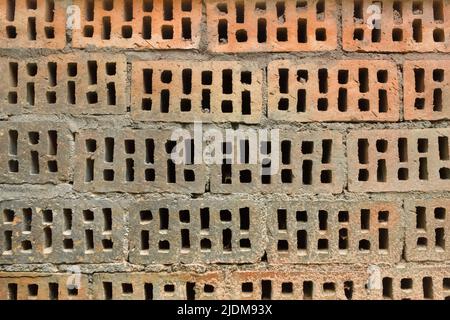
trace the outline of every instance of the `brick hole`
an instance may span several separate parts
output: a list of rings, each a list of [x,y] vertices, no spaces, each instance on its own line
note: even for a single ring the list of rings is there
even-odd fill
[[[359,28],[358,28],[354,30],[353,39],[354,40],[363,41],[364,39],[364,30]]]
[[[30,253],[32,249],[32,245],[31,241],[27,240],[25,240],[21,242],[22,251],[25,252],[26,252]],[[47,238],[43,239],[46,240],[46,239]],[[44,231],[45,232],[45,228]],[[45,233],[43,234],[45,235]],[[45,251],[45,248],[44,249]]]
[[[438,82],[443,82],[444,80],[444,70],[442,69],[437,69],[433,70],[433,81]]]
[[[98,103],[98,96],[97,92],[87,92],[86,95],[87,103],[90,104],[94,104]]]
[[[297,249],[300,250],[304,251],[307,250],[307,231],[305,230],[298,230],[297,233]]]
[[[329,248],[329,244],[328,239],[320,239],[318,240],[317,249],[318,251],[327,252]]]
[[[359,251],[364,251],[362,252],[366,251],[364,252],[370,251],[370,246],[371,248],[370,241],[365,239],[364,239],[359,241]]]
[[[211,240],[204,238],[202,239],[201,239],[200,243],[200,247],[202,251],[210,251],[212,246],[211,241]]]
[[[84,25],[83,32],[83,36],[88,38],[92,38],[94,33],[94,29],[93,26],[87,25],[85,27]]]
[[[187,229],[181,229],[181,248],[184,249],[190,249],[190,241],[189,230]]]
[[[318,110],[321,111],[327,111],[328,109],[328,99],[326,98],[319,98],[318,101]]]
[[[147,16],[144,16],[142,22],[142,38],[145,39],[151,39],[152,35],[152,29],[151,24],[152,22],[151,17]],[[144,4],[145,6],[145,3]]]
[[[63,242],[63,249],[68,251],[73,250],[74,246],[73,241],[72,239],[64,239]]]
[[[383,139],[380,139],[376,141],[376,148],[379,153],[386,153],[388,149],[388,141]]]
[[[412,10],[413,14],[418,15],[424,14],[423,13],[423,1],[413,1],[412,6]]]
[[[143,78],[144,92],[147,94],[152,94],[152,90],[153,88],[152,83],[153,73],[153,69],[144,69],[143,72]]]
[[[182,38],[185,40],[189,40],[192,38],[191,23],[191,19],[187,17],[186,18],[182,18],[181,25],[182,23]]]
[[[272,281],[270,280],[262,280],[261,283],[261,300],[271,300],[272,296]]]
[[[318,216],[319,224],[319,230],[324,231],[328,230],[327,229],[328,223],[328,212],[327,212],[323,210],[319,210]]]
[[[128,158],[124,161],[126,162],[125,179],[128,182],[133,182],[135,178],[134,161],[133,159],[129,158]]]
[[[298,19],[297,24],[297,39],[298,43],[307,43],[308,39],[307,34],[307,19]]]
[[[327,164],[331,163],[332,149],[332,140],[326,139],[324,140],[322,140],[322,157],[321,161],[323,164]]]
[[[379,223],[387,223],[389,219],[389,211],[381,211],[379,212],[378,213],[378,219]]]
[[[267,40],[267,22],[265,18],[259,18],[257,22],[257,39],[258,43],[265,43]]]
[[[328,295],[332,295],[335,294],[336,290],[336,286],[335,283],[331,282],[326,282],[328,283],[323,283],[323,290],[324,294]]]
[[[15,213],[13,210],[8,209],[4,209],[3,212],[3,223],[12,223],[14,221]]]
[[[348,230],[347,228],[343,228],[339,230],[339,239],[338,244],[339,250],[347,250],[348,248]]]
[[[52,210],[43,210],[43,222],[46,223],[51,224],[53,221],[53,214]]]
[[[50,227],[46,227],[43,229],[44,237],[44,253],[50,253],[52,248],[52,232]]]
[[[27,284],[28,292],[28,296],[31,297],[37,297],[38,295],[39,288],[37,284],[29,284],[28,286]]]
[[[39,157],[39,153],[36,151],[31,151],[30,154],[31,159],[30,168],[30,174],[36,174],[36,175],[40,173]]]
[[[370,210],[368,209],[361,209],[360,222],[361,230],[369,230],[370,228]]]
[[[434,0],[433,3],[433,16],[434,20],[438,23],[443,23],[444,21],[444,4],[442,0]]]
[[[94,221],[94,212],[91,210],[86,209],[88,210],[83,210],[83,219],[85,223],[90,223]]]
[[[223,164],[221,167],[222,180],[222,184],[231,184],[232,182],[232,168],[231,164]]]
[[[221,104],[221,111],[224,113],[232,113],[233,111],[233,105],[232,101],[228,100],[223,100]]]
[[[16,5],[15,0],[7,0],[6,3],[6,19],[9,21],[14,21],[15,19],[15,15]]]
[[[18,100],[18,97],[16,92],[9,92],[8,95],[8,103],[11,104],[17,104]]]
[[[392,31],[392,41],[396,42],[400,42],[403,41],[403,30],[399,28],[394,28]]]
[[[393,5],[394,23],[399,24],[401,24],[403,21],[403,5],[402,1],[395,1],[394,0]]]
[[[435,231],[435,246],[437,251],[444,251],[445,249],[445,229],[443,228],[436,228]]]
[[[426,230],[426,208],[424,207],[416,207],[416,229],[419,229]]]
[[[149,231],[147,230],[142,230],[141,233],[141,250],[144,251],[149,250],[150,246],[150,240]]]
[[[15,26],[7,26],[6,29],[7,38],[11,39],[15,39],[17,37],[17,33],[16,28]]]
[[[444,278],[443,281],[443,290],[448,291],[450,290],[450,278]]]
[[[165,284],[164,287],[164,292],[169,293],[174,293],[175,291],[175,285],[173,284]]]
[[[108,11],[112,11],[114,7],[114,0],[103,0],[103,10]]]
[[[278,70],[279,74],[279,85],[280,93],[289,93],[289,70],[287,69],[280,69]]]
[[[345,296],[348,300],[352,300],[353,297],[354,285],[353,281],[345,281],[344,284],[344,292]]]
[[[195,289],[196,283],[192,282],[187,282],[186,285],[186,299],[189,300],[195,300]]]
[[[417,240],[417,248],[420,250],[426,250],[426,248],[428,244],[428,239],[424,237],[419,237]]]
[[[252,293],[253,291],[253,283],[249,282],[246,282],[241,284],[241,289],[242,293]]]
[[[296,211],[296,220],[299,222],[307,222],[308,220],[307,212],[305,211]]]
[[[283,282],[281,288],[281,292],[284,294],[292,294],[293,292],[293,283],[291,282]]]
[[[319,83],[319,92],[323,94],[329,93],[328,92],[328,70],[326,69],[319,69],[318,73]]]
[[[38,72],[38,68],[36,63],[28,63],[26,67],[28,75],[33,77],[36,76],[37,72]]]
[[[325,1],[323,0],[319,0],[316,5],[316,19],[319,21],[323,21],[325,18]]]
[[[282,164],[286,165],[291,163],[291,141],[285,140],[281,142],[281,148],[282,160]]]
[[[226,44],[228,41],[228,21],[224,19],[220,19],[218,23],[218,39],[219,43],[224,44]]]
[[[292,183],[293,179],[293,177],[292,170],[288,169],[283,169],[281,172],[281,182],[284,183]]]
[[[108,83],[107,84],[107,105],[116,105],[116,93],[115,84],[114,82],[110,82]]]
[[[112,282],[103,282],[103,291],[105,300],[112,300],[113,296],[113,287]]]
[[[281,42],[285,42],[288,41],[288,35],[287,28],[277,28],[277,41]]]
[[[297,92],[297,112],[305,112],[306,110],[306,90],[304,89],[299,89]]]
[[[419,158],[419,179],[422,180],[428,180],[429,176],[428,169],[428,159],[426,158]]]
[[[433,299],[434,295],[433,284],[433,279],[430,277],[424,277],[422,281],[423,293],[424,300],[425,299]]]
[[[359,81],[359,90],[361,93],[365,93],[369,92],[369,73],[367,68],[360,68],[359,71],[359,77],[358,75]]]
[[[381,29],[374,28],[371,33],[371,41],[374,43],[380,43],[381,41],[381,36],[382,34]]]
[[[25,208],[22,210],[23,216],[23,231],[28,232],[32,231],[31,230],[32,224],[32,209],[30,208]]]
[[[17,155],[18,141],[18,131],[16,130],[9,130],[8,134],[8,138],[9,142],[8,141],[9,149],[9,155],[15,156]]]
[[[97,84],[97,78],[98,68],[97,61],[89,61],[87,62],[88,74],[89,84],[92,85]]]
[[[311,185],[312,183],[312,170],[313,164],[312,160],[304,160],[302,164],[302,181],[304,185]]]
[[[26,87],[27,95],[27,101],[29,105],[34,106],[35,104],[35,84],[32,82],[28,82]]]
[[[174,35],[173,26],[171,25],[163,25],[161,28],[162,39],[167,40],[173,39],[173,33]]]
[[[17,300],[18,285],[15,283],[8,283],[8,300]]]
[[[3,251],[6,252],[12,251],[12,232],[11,230],[8,230],[4,231],[4,236]]]
[[[378,92],[378,111],[381,113],[385,113],[389,110],[388,101],[387,91],[383,89],[379,89]]]
[[[111,18],[109,17],[103,17],[102,20],[102,39],[105,40],[110,40],[111,36]]]
[[[327,40],[326,28],[318,28],[315,33],[316,41],[323,41],[323,42]]]
[[[289,99],[285,98],[281,98],[279,101],[278,105],[278,109],[284,111],[288,110],[289,108]]]
[[[277,211],[278,223],[278,229],[281,230],[287,230],[287,213],[286,209],[280,209]]]
[[[222,231],[222,239],[223,251],[228,252],[226,251],[231,252],[232,250],[232,232],[231,230],[227,228]]]
[[[153,300],[153,284],[151,283],[145,283],[144,286],[144,299],[147,300]]]
[[[44,27],[45,38],[46,37],[48,39],[54,39],[55,37],[54,28],[50,26],[48,26]]]
[[[122,283],[121,288],[122,286],[122,293],[126,295],[134,294],[133,293],[133,285],[130,283]]]
[[[244,239],[240,239],[239,244],[239,245],[242,250],[246,250],[251,249],[251,243],[250,239],[246,238]]]
[[[45,5],[45,21],[48,22],[53,22],[54,20],[54,16],[55,4],[54,0],[46,0]]]
[[[73,216],[73,212],[72,209],[64,208],[63,211],[63,227],[64,233],[69,233],[72,229]]]
[[[348,107],[348,102],[347,89],[345,88],[339,88],[338,95],[338,110],[341,112],[346,112]]]
[[[413,38],[415,42],[420,43],[423,41],[422,26],[422,20],[420,19],[414,19],[413,22],[412,27],[413,25]]]
[[[389,233],[388,229],[384,228],[380,228],[378,231],[379,235],[378,239],[379,245],[379,250],[388,250],[389,248]]]
[[[36,39],[37,34],[36,29],[36,18],[34,17],[29,17],[28,20],[27,30],[28,40],[35,41]]]
[[[441,112],[443,108],[443,96],[442,89],[438,88],[433,90],[433,111],[437,112]]]
[[[347,211],[339,211],[338,216],[338,221],[341,223],[348,223],[349,221],[349,212]]]
[[[296,10],[306,10],[308,6],[308,2],[306,1],[297,0],[296,3]]]
[[[250,91],[244,90],[241,95],[242,105],[242,111],[241,111],[243,115],[250,115],[251,113],[251,95]]]
[[[30,144],[35,145],[39,144],[40,139],[40,135],[39,132],[29,132],[28,135],[29,140]]]
[[[411,290],[413,287],[413,280],[410,278],[402,278],[400,284],[400,288],[403,290]]]
[[[338,73],[338,83],[341,84],[347,84],[349,79],[349,71],[347,70],[339,70]]]
[[[312,300],[314,292],[314,285],[312,281],[304,281],[303,284],[303,299],[306,300]]]
[[[47,103],[51,104],[55,104],[57,100],[56,94],[57,93],[53,91],[51,92],[46,92],[46,97]]]
[[[435,208],[434,213],[435,219],[440,220],[445,220],[446,214],[446,209],[441,207],[437,207],[439,208]]]
[[[314,151],[314,142],[312,141],[302,141],[301,148],[302,155],[303,154],[312,154]]]
[[[132,38],[133,32],[132,26],[124,25],[123,27],[122,25],[121,31],[122,37],[126,39]]]
[[[392,299],[393,297],[393,279],[388,277],[384,277],[382,280],[382,295],[384,299]]]
[[[160,242],[159,240],[158,247],[159,251],[164,252],[168,252],[170,249],[170,242],[166,240],[161,240]]]
[[[359,163],[362,164],[368,164],[368,153],[369,143],[367,139],[358,139],[358,153]]]

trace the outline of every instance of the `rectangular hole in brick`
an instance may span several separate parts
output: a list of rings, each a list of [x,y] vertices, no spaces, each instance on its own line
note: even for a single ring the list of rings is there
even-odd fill
[[[123,17],[124,21],[132,21],[133,19],[133,0],[124,0],[123,5]]]
[[[144,69],[143,72],[143,78],[144,92],[147,94],[152,94],[152,86],[153,70],[151,69]]]
[[[163,113],[167,113],[169,112],[170,102],[170,91],[167,89],[162,89],[160,95],[160,111]]]
[[[111,34],[111,18],[109,17],[103,17],[102,20],[102,39],[105,40],[110,40]]]
[[[86,0],[85,3],[85,10],[84,14],[85,14],[86,21],[93,21],[94,17],[94,0]]]
[[[346,112],[348,107],[347,94],[347,89],[345,88],[339,88],[338,97],[338,110],[341,112]]]
[[[135,146],[135,140],[129,139],[125,139],[124,143],[125,151],[128,154],[134,154],[136,149]]]
[[[8,300],[17,300],[18,285],[15,283],[8,283]]]
[[[28,135],[28,139],[30,143],[31,144],[35,145],[39,144],[40,139],[40,135],[39,132],[29,132]]]
[[[39,286],[36,284],[30,284],[28,285],[27,286],[28,292],[28,296],[31,297],[36,297],[38,296]]]
[[[192,11],[192,0],[182,0],[181,3],[181,10],[187,12]]]
[[[73,213],[72,209],[65,208],[64,210],[63,208],[63,225],[64,231],[71,231],[72,227],[73,215]]]
[[[426,158],[419,158],[419,179],[422,180],[428,180],[429,173],[428,172],[428,159]]]
[[[151,111],[152,107],[152,99],[148,98],[144,98],[143,100],[142,98],[141,109],[147,111]]]
[[[17,155],[18,147],[18,131],[16,130],[9,130],[8,135],[9,143],[8,141],[9,149],[9,155]]]
[[[105,139],[105,162],[112,163],[114,160],[114,147],[115,141],[114,143],[114,138],[108,137],[106,138]]]
[[[371,41],[375,43],[377,43],[381,42],[381,36],[382,34],[381,29],[374,28],[371,32]]]
[[[319,222],[319,230],[327,230],[328,213],[327,212],[323,210],[319,210],[318,218]]]
[[[419,207],[416,207],[416,229],[419,229],[426,230],[426,208],[424,207]]]
[[[129,158],[127,159],[126,160],[126,165],[125,180],[128,182],[133,182],[135,178],[134,160],[130,158]]]
[[[154,163],[154,152],[155,148],[154,141],[153,139],[146,139],[145,142],[145,148],[146,152],[145,154],[146,156],[145,161],[147,164]]]
[[[327,283],[323,283],[323,290],[324,294],[329,294],[327,295],[334,294],[335,294],[336,290],[336,286],[335,283],[331,282],[325,282]]]
[[[310,160],[304,160],[302,166],[302,181],[304,185],[311,185],[312,183],[312,174],[313,162]]]
[[[386,182],[387,176],[387,169],[386,160],[384,159],[380,159],[377,163],[377,181],[380,182]]]
[[[369,73],[367,68],[360,68],[359,71],[359,89],[361,93],[365,93],[369,91]]]
[[[116,105],[116,94],[115,83],[113,82],[109,82],[107,85],[107,104],[110,105]]]
[[[241,291],[244,293],[252,293],[253,291],[253,283],[249,282],[246,282],[241,284]]]
[[[422,282],[423,288],[423,295],[425,299],[433,299],[434,295],[433,284],[433,279],[430,277],[424,277]]]
[[[46,223],[52,223],[53,221],[53,212],[50,210],[43,210],[43,222]]]
[[[360,41],[364,40],[364,30],[359,28],[358,28],[354,30],[353,39],[353,40],[357,40]]]
[[[378,231],[379,235],[379,250],[388,250],[389,248],[389,234],[388,229],[384,228],[380,228]]]
[[[126,295],[128,295],[133,293],[133,285],[130,283],[122,283],[122,293]]]
[[[90,104],[94,104],[98,103],[98,96],[97,92],[87,92],[86,95],[87,103]]]
[[[192,37],[191,32],[192,34],[191,27],[191,19],[187,17],[183,18],[182,19],[182,38],[185,40],[190,40]]]
[[[27,30],[28,40],[32,40],[32,41],[36,40],[37,33],[36,32],[36,18],[34,17],[29,17],[28,19],[28,23]]]
[[[402,23],[403,11],[403,6],[402,1],[394,1],[393,3],[394,17],[394,21],[396,24],[400,24]]]
[[[229,229],[224,229],[222,232],[222,239],[223,251],[227,251],[228,252],[232,251],[232,231]]]
[[[186,285],[186,299],[189,300],[195,300],[195,288],[196,284],[192,282],[187,282]]]
[[[85,250],[88,251],[93,251],[94,247],[94,239],[93,230],[87,229],[89,230],[85,230]]]
[[[442,0],[434,0],[433,3],[433,12],[434,20],[440,22],[441,24],[444,20],[444,4]]]
[[[306,300],[312,300],[314,291],[314,285],[312,281],[304,281],[303,284],[303,299]]]
[[[184,69],[182,72],[183,93],[184,94],[191,94],[192,88],[192,69]]]
[[[14,0],[7,0],[6,3],[6,19],[9,21],[14,21],[15,19],[15,13],[16,1]]]
[[[339,230],[339,241],[338,245],[340,250],[347,250],[348,248],[348,229],[344,228]]]
[[[244,90],[241,95],[242,103],[242,111],[241,111],[243,115],[250,115],[251,113],[251,95],[250,91]]]
[[[47,249],[51,249],[52,245],[52,232],[50,227],[45,227],[43,231],[44,235],[44,250]]]
[[[299,89],[297,92],[297,112],[305,112],[306,110],[306,90],[304,89]]]
[[[160,230],[168,230],[169,226],[169,212],[167,208],[160,208],[159,210],[159,214]]]
[[[296,211],[296,220],[299,222],[306,222],[308,221],[307,212],[308,211]]]
[[[338,83],[341,84],[346,84],[348,83],[349,75],[349,71],[347,70],[339,70],[338,73]]]
[[[435,231],[435,246],[441,250],[445,250],[445,229],[443,228],[436,228]]]
[[[369,149],[369,143],[367,139],[358,139],[358,153],[359,163],[362,164],[367,164],[369,155],[368,153]]]
[[[176,183],[176,169],[175,164],[171,159],[167,160],[167,182],[170,183]]]
[[[281,146],[282,160],[282,164],[290,164],[291,160],[291,141],[284,140],[286,141],[282,141]]]
[[[221,104],[221,111],[224,113],[232,113],[233,111],[233,101],[229,100],[223,100]]]
[[[29,105],[34,106],[35,104],[35,84],[32,82],[28,82],[26,87],[27,89],[27,101]]]
[[[297,249],[300,250],[307,250],[307,231],[305,230],[298,230],[297,233]]]
[[[237,1],[235,2],[236,12],[236,23],[244,23],[245,11],[245,5],[244,1]]]
[[[53,87],[57,85],[57,64],[54,62],[50,62],[47,64],[48,72],[49,85]]]
[[[413,38],[415,42],[420,43],[423,41],[422,26],[422,20],[420,19],[416,19],[414,20],[413,21]]]
[[[441,112],[443,108],[443,98],[442,89],[438,88],[433,90],[433,111],[437,112]]]
[[[288,93],[289,91],[289,70],[287,69],[279,69],[279,83],[280,93]]]
[[[179,213],[179,219],[181,223],[190,223],[190,214],[189,210],[180,210]]]
[[[326,69],[319,69],[318,73],[319,83],[319,92],[324,94],[328,93],[328,70]]]
[[[265,18],[259,18],[257,24],[257,39],[258,43],[265,43],[267,40],[267,22]]]
[[[318,28],[315,33],[316,41],[326,41],[327,39],[326,29],[324,28]]]
[[[162,37],[164,40],[168,40],[173,39],[173,35],[174,31],[173,30],[173,26],[169,25],[163,25],[161,28],[161,33]]]
[[[209,208],[201,208],[200,211],[200,220],[201,228],[202,230],[206,230],[209,229],[210,221],[210,213]]]
[[[280,209],[277,211],[278,223],[278,229],[281,230],[287,230],[287,213],[286,209]]]
[[[449,291],[450,289],[450,278],[444,278],[443,281],[443,288],[445,291]]]
[[[240,222],[240,229],[243,230],[249,230],[250,228],[250,209],[247,207],[243,208],[240,208],[239,210]]]
[[[387,91],[383,89],[379,89],[381,90],[378,90],[378,111],[381,113],[385,113],[387,112],[389,108],[388,103]]]
[[[323,21],[325,18],[325,0],[319,0],[316,5],[316,17],[318,21]]]
[[[113,296],[113,287],[112,282],[103,282],[103,287],[104,299],[107,300],[112,300]]]
[[[303,154],[312,154],[314,151],[314,142],[312,141],[302,141],[301,148],[302,155]]]
[[[218,42],[221,43],[227,43],[228,41],[228,21],[225,19],[220,19],[218,25]]]
[[[392,40],[395,42],[399,42],[403,41],[403,30],[398,28],[394,28],[392,32]]]
[[[261,283],[261,300],[271,300],[272,296],[272,281],[270,280],[262,280]]]
[[[285,21],[285,5],[284,1],[280,1],[276,3],[276,5],[277,17],[279,21]]]
[[[173,19],[173,0],[163,0],[163,14],[164,20],[169,21]]]
[[[30,208],[25,208],[22,210],[23,214],[23,231],[31,231],[32,221],[32,209]]]
[[[344,284],[344,293],[346,297],[348,300],[352,300],[353,297],[354,285],[353,281],[345,281]]]
[[[201,76],[201,81],[202,85],[211,85],[212,83],[212,71],[202,71]]]
[[[12,62],[10,62],[9,65],[9,80],[10,86],[15,87],[19,86],[18,85],[18,63]]]
[[[103,10],[108,11],[109,11],[113,10],[114,4],[114,0],[103,0]]]
[[[244,164],[248,164],[250,159],[250,141],[248,140],[240,140],[240,163]]]
[[[94,178],[94,160],[92,159],[86,159],[86,163],[85,178],[85,182],[92,182]]]
[[[92,38],[94,33],[94,29],[93,26],[87,25],[85,25],[83,31],[83,36],[88,38]]]
[[[414,14],[423,14],[423,1],[421,0],[417,1],[413,1],[412,6],[413,15]]]
[[[12,249],[12,231],[10,230],[6,230],[8,231],[4,231],[4,236],[3,251],[11,251]]]
[[[232,86],[233,78],[232,71],[231,69],[227,69],[222,71],[222,90],[224,94],[232,94],[233,92],[233,84]]]
[[[109,232],[107,231],[112,231],[112,222],[113,224],[112,217],[112,210],[109,208],[104,208],[102,209],[103,215],[103,231]]]
[[[287,28],[277,28],[277,41],[284,42],[288,41],[288,33]]]
[[[5,209],[4,208],[3,215],[3,222],[6,223],[12,223],[14,220],[15,214],[13,210]]]
[[[438,82],[443,82],[444,80],[444,70],[442,69],[437,69],[433,70],[433,81]]]
[[[38,174],[40,173],[39,158],[39,153],[36,151],[31,151],[30,154],[31,161],[30,166],[30,174]]]
[[[328,251],[329,247],[329,243],[328,239],[318,239],[317,245],[317,249],[320,251]]]
[[[13,104],[17,104],[18,100],[17,92],[9,92],[8,95],[8,103]]]
[[[201,100],[202,110],[205,112],[209,113],[210,111],[210,100],[211,90],[207,89],[203,89],[202,92],[202,102]]]
[[[438,138],[439,152],[439,158],[444,161],[449,160],[449,142],[448,137],[442,136]]]
[[[105,66],[106,70],[106,74],[110,76],[116,75],[116,63],[112,62],[107,62]]]
[[[368,209],[361,209],[360,216],[360,222],[361,230],[369,230],[370,228],[370,210]]]
[[[145,17],[143,17],[142,28],[142,38],[148,40],[146,39],[151,39],[152,35],[152,21],[151,17],[147,16]]]
[[[297,41],[300,43],[307,43],[308,40],[307,35],[307,19],[298,19],[297,28]]]
[[[142,10],[145,12],[151,12],[153,9],[153,0],[143,0],[143,5]]]
[[[48,39],[54,39],[55,37],[54,28],[50,26],[48,26],[44,27],[45,38],[46,37]]]
[[[392,299],[393,297],[393,282],[392,278],[386,277],[382,279],[382,292],[383,298],[388,299]]]
[[[181,232],[181,248],[184,249],[189,249],[190,247],[190,243],[189,230],[187,229],[182,229]]]
[[[398,147],[399,161],[402,162],[407,162],[408,160],[408,143],[406,138],[399,138],[398,141]]]
[[[97,74],[98,70],[97,61],[88,61],[87,65],[88,69],[88,75],[89,83],[90,85],[97,84]]]

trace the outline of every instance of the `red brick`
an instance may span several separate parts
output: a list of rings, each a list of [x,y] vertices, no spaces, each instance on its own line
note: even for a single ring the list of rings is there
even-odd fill
[[[206,184],[206,172],[205,167],[199,164],[182,164],[169,166],[169,161],[173,150],[171,142],[177,142],[171,140],[173,131],[153,129],[142,130],[124,129],[105,129],[103,130],[85,130],[77,134],[75,147],[76,151],[74,183],[74,188],[79,191],[111,192],[116,191],[136,193],[158,192],[193,193],[204,193]]]
[[[208,122],[238,122],[259,123],[262,112],[262,70],[256,65],[250,62],[244,64],[236,61],[210,61],[196,62],[163,60],[165,61],[133,61],[132,92],[132,115],[134,119],[150,121],[191,122],[197,121]]]
[[[419,191],[450,190],[450,184],[449,179],[450,175],[448,150],[449,146],[448,139],[450,133],[449,129],[442,128],[434,129],[374,130],[362,130],[354,131],[349,134],[347,146],[349,177],[349,190],[355,192],[375,192],[392,191],[396,192]]]
[[[0,35],[0,48],[38,48],[61,49],[65,47],[66,41],[65,27],[66,5],[65,1],[56,1],[37,0],[33,1],[0,1]]]
[[[53,273],[28,273],[2,272],[0,275],[0,300],[85,300],[89,298],[88,289],[88,280],[86,275],[78,275],[67,273],[63,274]],[[79,277],[80,280],[79,287],[73,286],[75,277]]]
[[[91,46],[100,47],[111,47],[135,49],[190,49],[198,47],[200,39],[200,28],[202,4],[200,0],[172,0],[168,1],[158,0],[151,1],[145,0],[118,0],[105,2],[111,4],[111,8],[104,5],[104,1],[73,0],[81,9],[81,28],[73,30],[73,46],[79,48]]]
[[[138,264],[164,264],[183,263],[187,264],[210,263],[254,263],[259,261],[264,254],[266,229],[263,222],[264,218],[263,209],[254,202],[232,197],[225,200],[185,200],[161,199],[157,201],[139,201],[129,209],[130,213],[130,262]],[[229,235],[229,239],[226,238],[226,231]]]
[[[450,232],[449,214],[450,206],[450,200],[445,198],[440,199],[428,200],[409,200],[405,202],[406,218],[406,259],[409,261],[450,261],[450,250],[448,244],[448,236]]]
[[[268,100],[269,117],[275,120],[282,120],[303,122],[318,121],[397,121],[399,117],[399,84],[396,66],[394,62],[379,60],[318,60],[308,61],[280,60],[269,63],[268,72],[269,96]]]
[[[434,51],[445,52],[450,52],[450,44],[447,32],[450,27],[450,4],[446,1],[422,1],[406,0],[402,1],[380,0],[375,2],[367,0],[343,0],[343,23],[343,47],[345,51],[384,52],[430,52]],[[370,29],[367,21],[376,17],[373,11],[368,11],[369,5],[381,3],[380,29]]]
[[[281,264],[292,263],[392,263],[400,261],[402,250],[402,228],[401,212],[398,206],[392,203],[384,202],[359,202],[337,201],[330,202],[322,201],[307,202],[289,201],[269,202],[268,223],[269,234],[268,259],[269,263]]]
[[[126,90],[126,59],[123,55],[109,54],[82,53],[80,54],[59,54],[36,58],[21,59],[9,58],[0,59],[0,72],[7,76],[8,81],[0,89],[1,111],[9,114],[30,113],[59,114],[63,113],[80,114],[114,114],[125,113],[127,101]]]
[[[98,273],[94,274],[93,293],[93,300],[187,300],[208,300],[223,299],[225,283],[222,274],[217,272],[212,272],[201,274],[193,272],[180,272],[170,273],[161,272],[157,273]]]
[[[270,0],[261,2],[254,0],[247,1],[231,0],[206,0],[207,11],[208,41],[209,50],[216,52],[280,52],[287,51],[317,51],[334,50],[337,46],[337,6],[335,0],[329,1],[281,1]]]
[[[405,120],[441,120],[450,118],[450,60],[417,60],[413,61],[406,61],[404,65],[404,101],[405,111],[404,109]]]

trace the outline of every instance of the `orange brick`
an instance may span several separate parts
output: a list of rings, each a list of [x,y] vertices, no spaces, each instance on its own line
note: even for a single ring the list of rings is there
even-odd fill
[[[119,0],[111,1],[73,0],[81,9],[81,28],[73,30],[73,46],[80,48],[89,46],[140,49],[189,49],[198,47],[200,39],[200,25],[202,14],[202,7],[201,0]]]
[[[450,130],[446,128],[430,129],[388,130],[363,130],[351,132],[348,137],[347,149],[348,159],[349,190],[355,192],[375,192],[392,191],[397,192],[416,191],[450,190],[449,136]]]
[[[406,61],[404,65],[404,112],[405,120],[435,120],[450,119],[450,60],[417,60],[415,61]]]
[[[7,1],[5,0],[0,2],[0,48],[39,48],[60,49],[65,47],[66,42],[65,27],[66,5],[64,1],[45,0],[23,1]]]
[[[278,1],[274,0],[262,1],[252,0],[248,1],[236,0],[206,0],[209,50],[216,52],[265,52],[302,51],[317,51],[332,50],[337,47],[337,10],[336,1],[313,0],[301,1]]]
[[[205,61],[201,62],[173,61],[139,61],[133,62],[132,91],[132,116],[138,120],[180,122],[192,122],[196,121],[209,122],[236,122],[259,123],[262,113],[262,85],[263,73],[261,69],[251,62],[244,63],[232,61]]]
[[[303,122],[318,121],[397,121],[399,117],[399,84],[395,62],[374,60],[322,60],[301,62],[285,60],[270,62],[268,70],[269,97],[268,99],[269,117],[276,120],[282,120]]]
[[[450,28],[450,4],[445,0],[430,1],[422,1],[406,0],[402,1],[384,0],[373,1],[365,0],[343,0],[343,48],[347,51],[400,52],[414,51],[419,52],[430,52],[435,51],[450,52],[450,41],[447,33]],[[376,19],[375,10],[370,10],[369,6],[377,3],[381,4],[381,11],[379,20],[381,29],[376,28],[370,30],[368,21]]]
[[[450,232],[450,199],[442,198],[444,199],[424,200],[409,200],[405,202],[406,218],[406,259],[409,261],[450,261],[450,251],[447,238]]]
[[[88,280],[86,275],[77,275],[68,273],[63,274],[51,273],[28,273],[2,272],[0,275],[0,300],[85,300],[89,298],[88,291]],[[79,276],[79,286],[74,280]]]

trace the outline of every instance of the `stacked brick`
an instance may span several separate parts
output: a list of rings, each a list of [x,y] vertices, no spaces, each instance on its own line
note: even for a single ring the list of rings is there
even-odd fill
[[[450,79],[450,4],[444,0],[403,1],[331,0],[250,0],[76,0],[69,2],[53,0],[0,0],[0,72],[6,77],[0,86],[0,225],[0,299],[405,299],[450,299],[450,155],[449,151]],[[179,152],[180,137],[191,152]],[[218,161],[205,161],[211,153]],[[176,153],[183,162],[173,160]]]

